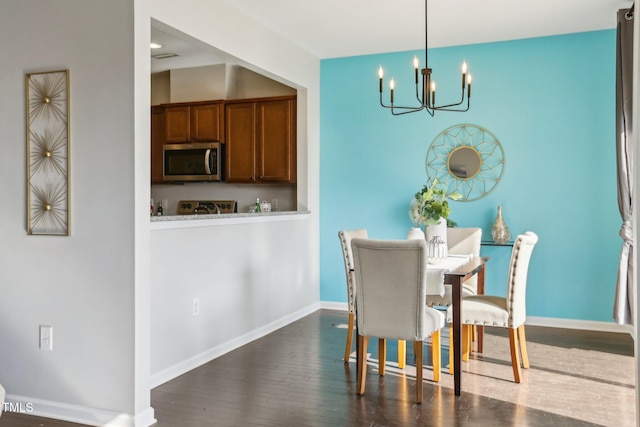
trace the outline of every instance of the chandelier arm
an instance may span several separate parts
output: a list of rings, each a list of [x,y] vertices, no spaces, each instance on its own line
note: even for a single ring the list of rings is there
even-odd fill
[[[409,109],[406,111],[397,112],[393,109],[400,108],[407,108],[405,107],[392,107],[391,110],[392,115],[397,116],[417,112],[422,110],[426,108],[423,106],[413,109],[414,110]],[[427,108],[427,112],[433,117],[433,113],[429,110]]]
[[[435,111],[439,111],[454,112],[465,112],[469,110],[469,106],[465,107],[467,108],[462,109],[444,108],[436,108]]]
[[[439,111],[460,112],[465,112],[469,110],[470,106],[470,100],[471,99],[467,98],[467,103],[466,108],[462,109],[458,109],[450,108],[449,107],[455,106],[458,104],[451,105],[447,105],[434,108],[434,110]]]
[[[400,115],[412,112],[416,112],[420,111],[424,109],[429,109],[429,107],[422,103],[417,106],[404,106],[400,105],[390,104],[384,105],[382,93],[380,93],[379,100],[381,106],[388,109],[391,109],[393,115]],[[398,113],[393,110],[408,110]],[[432,116],[433,114],[430,112]]]
[[[392,105],[385,105],[382,100],[382,94],[380,97],[380,105],[383,107],[391,110],[392,115],[397,116],[420,111],[426,109],[430,116],[434,117],[434,112],[425,105],[417,106],[418,107],[399,106],[391,104]],[[397,112],[399,111],[396,110],[406,110]]]
[[[462,105],[464,103],[465,97],[464,93],[465,91],[466,90],[462,89],[461,99],[459,102],[455,103],[437,106],[433,106],[433,108],[437,110],[440,109],[445,109],[451,107]],[[457,111],[459,110],[454,110]]]
[[[392,104],[389,104],[385,105],[382,99],[382,93],[380,96],[380,105],[385,108],[390,109],[399,109],[406,110],[419,111],[425,107],[423,106],[412,106],[414,107],[406,106],[400,106]]]

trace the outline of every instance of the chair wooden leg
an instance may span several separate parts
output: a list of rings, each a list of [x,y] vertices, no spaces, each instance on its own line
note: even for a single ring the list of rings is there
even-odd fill
[[[357,373],[357,381],[356,394],[363,395],[365,391],[366,380],[367,364],[367,358],[369,337],[366,337],[358,335],[358,344],[360,349],[358,357],[358,363],[359,369]]]
[[[353,334],[355,319],[355,313],[349,313],[347,334],[345,350],[344,357],[344,361],[346,364],[349,360],[351,352],[351,347],[353,338]]]
[[[433,332],[431,336],[432,340],[432,350],[433,370],[434,382],[440,382],[441,362],[441,341],[440,330]]]
[[[348,322],[347,334],[346,341],[344,357],[344,362],[347,363],[350,358],[353,335],[355,320],[355,313],[349,313]]]
[[[380,377],[385,375],[386,353],[386,339],[381,338],[378,341],[379,366],[378,368]]]
[[[405,366],[406,356],[406,341],[402,340],[398,340],[398,367],[402,370]]]
[[[520,345],[520,352],[522,359],[522,366],[527,369],[530,367],[529,362],[527,349],[526,344],[525,332],[524,323],[518,327],[518,338]]]
[[[464,324],[462,326],[462,360],[467,362],[469,358],[471,342],[471,329],[472,325]]]
[[[521,380],[521,373],[520,360],[518,338],[518,333],[517,329],[509,328],[510,349],[515,382],[520,384]]]
[[[416,341],[414,347],[416,350],[416,403],[422,403],[423,397],[423,341]]]
[[[478,342],[478,330],[477,325],[473,325],[472,328],[472,339],[471,337],[472,344],[470,347],[470,351],[474,352],[473,343],[474,342]],[[479,349],[479,343],[478,345],[478,351]]]
[[[453,344],[453,328],[450,324],[449,333],[449,373],[450,375],[454,375],[454,359],[453,355],[454,351]]]

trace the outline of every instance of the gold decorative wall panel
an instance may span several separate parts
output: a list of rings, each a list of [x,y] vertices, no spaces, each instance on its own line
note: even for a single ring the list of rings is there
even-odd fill
[[[29,235],[69,235],[69,104],[69,70],[26,74],[26,127],[27,157],[27,230]]]

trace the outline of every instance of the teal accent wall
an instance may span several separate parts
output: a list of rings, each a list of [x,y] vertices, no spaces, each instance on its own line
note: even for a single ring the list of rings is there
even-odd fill
[[[558,36],[434,49],[429,49],[429,62],[438,83],[437,101],[455,100],[459,95],[461,62],[466,60],[474,77],[470,112],[462,113],[438,112],[433,118],[422,112],[396,117],[379,105],[377,68],[383,64],[386,82],[396,77],[396,102],[410,101],[414,95],[412,60],[415,53],[423,61],[423,51],[402,52],[325,60],[321,62],[320,236],[321,301],[346,302],[345,274],[337,232],[342,229],[367,228],[371,238],[403,239],[411,225],[407,212],[409,201],[427,180],[425,161],[430,144],[443,129],[465,122],[489,129],[501,142],[505,156],[504,177],[492,193],[474,202],[451,202],[453,219],[461,226],[480,226],[483,230],[483,238],[488,239],[498,206],[502,204],[505,220],[514,235],[530,230],[540,236],[531,261],[527,293],[529,316],[595,321],[611,321],[621,239],[617,236],[621,224],[617,204],[615,147],[615,29]],[[483,247],[483,255],[491,256],[487,274],[487,293],[505,295],[510,247]]]

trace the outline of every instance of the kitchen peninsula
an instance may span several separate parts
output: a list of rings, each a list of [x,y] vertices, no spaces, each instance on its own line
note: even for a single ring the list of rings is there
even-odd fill
[[[313,216],[309,211],[279,211],[267,213],[233,213],[163,216],[150,217],[151,269],[151,386],[155,387],[196,367],[271,332],[318,309],[318,288],[313,286],[312,271],[307,262],[300,262],[300,254],[308,252],[313,237],[311,233]]]
[[[155,230],[179,228],[190,228],[234,224],[281,221],[292,220],[306,218],[310,215],[310,211],[277,211],[279,212],[257,213],[233,213],[186,215],[162,216],[151,216],[151,230]]]

